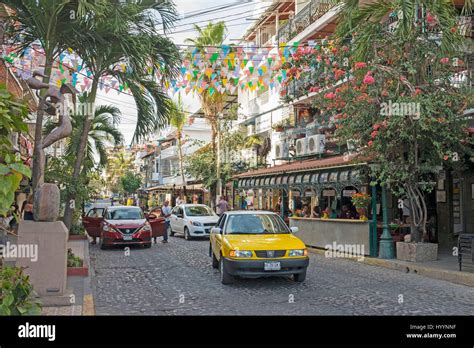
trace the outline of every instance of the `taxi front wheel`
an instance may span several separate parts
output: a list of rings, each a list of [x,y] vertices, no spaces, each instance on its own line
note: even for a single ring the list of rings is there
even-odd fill
[[[221,283],[227,285],[227,284],[231,284],[233,283],[233,279],[232,275],[229,274],[225,266],[224,259],[221,255],[221,257],[219,262],[219,266]]]

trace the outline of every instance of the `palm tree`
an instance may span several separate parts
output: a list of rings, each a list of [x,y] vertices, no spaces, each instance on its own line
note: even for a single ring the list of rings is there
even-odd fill
[[[166,33],[176,18],[175,6],[167,0],[154,1],[142,2],[138,5],[132,2],[108,7],[103,16],[91,16],[82,22],[82,27],[75,36],[73,47],[93,74],[92,84],[88,100],[93,110],[100,79],[104,76],[111,76],[117,78],[122,85],[128,86],[135,101],[138,111],[138,118],[134,137],[134,141],[166,125],[169,117],[169,99],[164,90],[164,80],[176,76],[179,70],[180,59],[178,50],[171,40],[161,34],[160,28]],[[86,148],[86,138],[91,125],[91,117],[85,120],[73,173],[73,178],[77,178],[80,173]],[[72,212],[67,204],[64,216],[64,223],[69,227],[71,222]],[[154,80],[153,76],[158,70],[162,78],[161,83]],[[75,198],[71,195],[68,200]]]
[[[181,94],[179,94],[177,104],[173,103],[172,108],[170,115],[170,125],[176,129],[176,134],[178,150],[180,173],[184,190],[186,190],[186,182],[184,170],[184,164],[182,144],[183,132],[183,128],[187,121],[187,116],[183,111],[183,107],[181,98]]]
[[[126,152],[122,150],[122,151],[115,153],[109,160],[107,166],[107,180],[110,186],[108,187],[113,187],[118,185],[120,179],[125,173],[129,171],[133,165],[133,159],[129,156],[128,156]]]
[[[354,58],[363,62],[377,53],[377,47],[382,46],[388,41],[395,41],[406,44],[415,44],[419,38],[420,26],[426,26],[425,30],[429,30],[429,24],[423,23],[420,19],[420,13],[429,14],[431,18],[436,19],[437,31],[443,33],[439,38],[439,50],[446,52],[452,52],[458,49],[462,43],[462,39],[452,28],[456,27],[455,7],[451,1],[418,0],[412,1],[398,0],[390,1],[378,0],[364,5],[358,0],[346,0],[340,1],[342,5],[340,18],[342,19],[336,30],[336,39],[347,40],[355,36],[358,40],[352,40],[355,50]],[[393,33],[383,29],[385,20],[391,14],[396,15],[398,23]],[[473,0],[465,0],[462,13],[466,15],[472,14]]]
[[[78,24],[87,14],[92,12],[99,17],[108,2],[103,0],[2,0],[4,4],[15,11],[5,18],[8,24],[7,33],[12,41],[12,46],[16,48],[21,54],[34,43],[39,41],[44,51],[45,57],[44,75],[43,82],[49,83],[54,62],[62,52],[71,47],[71,39],[75,32]],[[32,179],[34,191],[41,183],[43,167],[41,151],[42,151],[42,130],[45,99],[41,98],[37,114],[34,144],[34,161]]]
[[[212,151],[214,158],[217,158],[216,164],[217,179],[217,183],[215,191],[217,196],[221,196],[220,162],[218,153],[219,135],[219,115],[222,114],[225,104],[227,93],[211,93],[210,88],[199,94],[200,101],[205,117],[209,122],[211,126],[211,137]],[[194,25],[195,29],[198,33],[197,37],[194,40],[189,38],[184,41],[191,44],[198,49],[201,54],[205,54],[207,47],[221,46],[223,44],[226,37],[226,28],[225,23],[222,21],[214,24],[210,21],[204,28]],[[210,83],[210,79],[208,77],[206,82]]]
[[[98,167],[105,168],[108,162],[108,158],[106,149],[107,144],[111,143],[117,146],[121,145],[123,141],[123,136],[117,127],[120,121],[121,112],[117,107],[105,105],[101,105],[95,111],[88,134],[86,153],[82,172],[88,172],[96,163],[94,156],[95,152],[99,158]],[[73,128],[72,133],[66,144],[65,157],[72,159],[76,156],[82,134],[85,117],[81,114],[74,114],[70,117]],[[48,122],[44,128],[45,133],[50,132],[56,125],[52,122]]]

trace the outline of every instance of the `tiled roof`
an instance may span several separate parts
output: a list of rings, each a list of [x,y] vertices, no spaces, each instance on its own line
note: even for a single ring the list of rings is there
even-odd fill
[[[342,166],[350,165],[354,165],[362,162],[356,162],[352,159],[349,160],[345,159],[345,156],[336,156],[327,158],[315,160],[309,160],[298,162],[294,162],[277,166],[249,171],[238,175],[234,176],[235,179],[247,177],[251,177],[282,173],[287,173],[296,172],[315,169],[320,168]]]

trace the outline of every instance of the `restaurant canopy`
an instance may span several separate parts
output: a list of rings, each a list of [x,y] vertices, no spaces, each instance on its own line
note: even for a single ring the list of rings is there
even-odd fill
[[[339,193],[346,187],[351,186],[358,189],[366,183],[364,172],[365,163],[349,164],[340,156],[319,160],[301,162],[261,169],[256,171],[241,174],[234,177],[237,182],[237,188],[245,190],[254,189],[272,189],[295,190],[302,192],[309,189],[315,190],[319,192],[324,189],[333,188]]]

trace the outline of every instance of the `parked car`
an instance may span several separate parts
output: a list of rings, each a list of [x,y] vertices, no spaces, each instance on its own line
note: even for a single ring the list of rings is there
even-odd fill
[[[158,220],[147,221],[142,211],[139,207],[129,206],[110,206],[105,209],[102,216],[98,217],[94,216],[87,216],[83,217],[83,223],[86,230],[89,235],[94,238],[99,237],[102,250],[115,245],[142,245],[147,248],[151,247],[152,239],[152,224],[159,223]]]
[[[303,282],[306,277],[306,273],[309,261],[305,244],[298,238],[292,234],[298,231],[297,227],[288,228],[280,216],[272,212],[260,211],[233,211],[222,214],[216,226],[211,231],[210,239],[209,254],[212,258],[212,267],[220,269],[220,279],[223,284],[233,283],[234,276],[249,277],[253,278],[265,276],[284,275],[292,275],[296,282]]]
[[[215,226],[219,218],[217,214],[209,207],[203,204],[182,204],[174,208],[170,217],[170,235],[172,236],[176,233],[180,233],[184,235],[185,239],[189,240],[194,237],[202,237],[210,235],[211,228]]]

